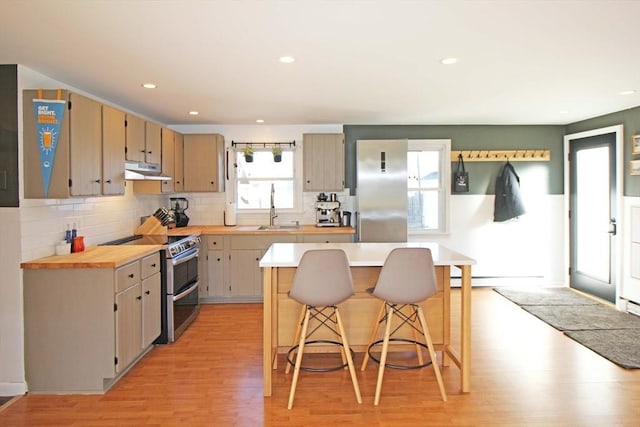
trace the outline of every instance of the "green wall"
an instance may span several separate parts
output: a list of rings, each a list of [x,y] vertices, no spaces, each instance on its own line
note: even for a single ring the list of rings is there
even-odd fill
[[[346,155],[345,160],[346,169],[345,184],[353,194],[356,183],[356,140],[364,139],[451,139],[452,143],[451,150],[498,150],[521,149],[551,149],[551,160],[547,162],[512,162],[521,177],[526,176],[528,169],[542,165],[547,169],[548,194],[563,194],[563,138],[565,134],[565,126],[555,125],[390,125],[344,125]],[[493,194],[495,178],[503,162],[466,162],[465,166],[470,175],[470,194]]]
[[[640,133],[640,107],[636,107],[631,109],[621,111],[578,122],[566,126],[567,134],[571,134],[606,127],[622,124],[624,127],[624,183],[623,187],[625,196],[640,196],[640,176],[633,176],[629,175],[629,160],[640,160],[640,155],[631,155],[631,136]]]

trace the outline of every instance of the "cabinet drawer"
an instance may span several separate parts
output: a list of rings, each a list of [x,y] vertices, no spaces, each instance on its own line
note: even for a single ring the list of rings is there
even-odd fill
[[[219,250],[223,249],[224,245],[224,241],[223,236],[213,235],[209,235],[211,236],[207,236],[207,249],[212,250]]]
[[[273,243],[296,243],[296,235],[273,234],[268,236],[232,236],[231,241],[231,249],[254,249],[265,250]]]
[[[126,289],[140,281],[140,263],[141,262],[137,261],[119,268],[116,271],[116,293]]]
[[[151,276],[156,273],[160,272],[160,257],[159,252],[145,257],[141,261],[141,275],[143,279]]]

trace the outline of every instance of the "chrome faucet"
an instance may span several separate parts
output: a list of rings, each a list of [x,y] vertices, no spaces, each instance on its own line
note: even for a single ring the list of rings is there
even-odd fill
[[[272,227],[274,226],[274,219],[278,217],[277,213],[276,215],[274,200],[275,192],[274,184],[272,182],[271,186],[270,203],[269,224],[269,226]]]

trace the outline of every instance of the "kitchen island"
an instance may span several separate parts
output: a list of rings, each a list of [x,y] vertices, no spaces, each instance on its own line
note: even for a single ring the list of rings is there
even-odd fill
[[[451,361],[461,370],[461,392],[470,392],[471,335],[471,266],[476,263],[473,259],[435,243],[408,242],[404,243],[336,243],[324,244],[302,243],[273,243],[259,262],[263,272],[264,300],[263,366],[264,396],[272,396],[272,370],[277,368],[277,354],[287,352],[292,342],[299,313],[299,304],[288,297],[287,293],[291,287],[296,268],[304,252],[313,249],[343,249],[348,257],[353,279],[355,294],[340,306],[351,346],[355,351],[362,352],[366,350],[372,326],[376,319],[380,301],[367,293],[366,289],[374,287],[381,268],[389,252],[396,247],[427,247],[432,251],[438,285],[438,293],[422,303],[436,350],[442,351],[444,365],[448,366]],[[450,274],[452,266],[461,269],[461,334],[459,353],[453,348],[450,335]]]

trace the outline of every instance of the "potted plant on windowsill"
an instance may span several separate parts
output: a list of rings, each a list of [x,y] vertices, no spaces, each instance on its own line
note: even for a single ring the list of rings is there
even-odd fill
[[[253,155],[254,151],[252,147],[253,146],[247,145],[242,149],[242,151],[244,154],[245,160],[247,163],[252,162],[253,162]]]
[[[274,162],[281,162],[282,158],[282,148],[279,146],[274,146],[272,149],[273,159],[274,157]]]

